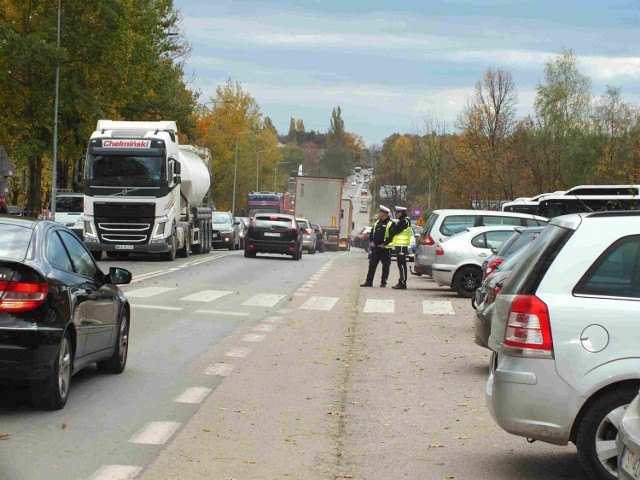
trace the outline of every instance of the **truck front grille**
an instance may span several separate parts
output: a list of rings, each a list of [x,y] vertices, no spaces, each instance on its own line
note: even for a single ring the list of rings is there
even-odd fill
[[[154,223],[155,205],[149,204],[106,203],[95,203],[94,210],[98,236],[101,242],[106,243],[129,244],[142,244],[149,243]]]

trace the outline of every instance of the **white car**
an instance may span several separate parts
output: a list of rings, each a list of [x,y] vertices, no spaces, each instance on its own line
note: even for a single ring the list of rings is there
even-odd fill
[[[468,227],[457,234],[442,240],[436,244],[435,252],[436,258],[435,262],[432,266],[433,278],[439,286],[446,286],[452,288],[462,297],[471,298],[479,287],[483,278],[482,265],[485,259],[492,255],[492,249],[500,247],[504,241],[513,235],[515,229],[515,225],[504,225],[502,226],[480,227]]]
[[[355,182],[354,180],[351,184],[351,186],[357,186],[356,180]]]

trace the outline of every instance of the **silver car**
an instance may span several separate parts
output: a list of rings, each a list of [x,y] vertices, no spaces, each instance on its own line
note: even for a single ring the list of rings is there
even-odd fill
[[[414,274],[432,276],[432,266],[436,259],[436,243],[469,227],[490,226],[534,226],[545,225],[548,220],[542,217],[526,214],[511,212],[451,209],[434,210],[427,220],[424,228],[420,237],[414,265]]]
[[[516,435],[559,445],[574,442],[585,471],[593,479],[612,480],[617,478],[616,438],[623,410],[637,393],[640,385],[640,330],[638,323],[640,314],[640,211],[573,214],[555,218],[528,249],[503,286],[495,301],[489,343],[493,353],[486,389],[487,404],[493,418],[504,430]]]
[[[307,250],[308,254],[315,254],[316,252],[317,237],[315,232],[311,225],[310,221],[305,219],[296,219],[297,224],[299,229],[303,234],[303,250]]]
[[[435,251],[436,259],[432,266],[432,277],[439,286],[449,287],[457,292],[462,297],[471,298],[480,286],[483,278],[482,264],[492,253],[492,249],[498,248],[513,235],[515,226],[494,227],[469,227],[460,232],[437,243]]]
[[[636,480],[640,479],[640,395],[638,395],[627,408],[621,421],[617,438],[618,466],[618,478],[621,480]]]

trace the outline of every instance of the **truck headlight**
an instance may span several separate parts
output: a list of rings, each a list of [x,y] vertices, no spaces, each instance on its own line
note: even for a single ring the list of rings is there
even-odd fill
[[[152,241],[164,240],[164,235],[165,225],[168,223],[165,221],[157,224],[156,225],[153,232],[152,237]]]
[[[97,235],[94,228],[93,223],[90,221],[86,221],[85,219],[84,224],[84,235],[85,241],[89,242],[93,242],[97,243],[98,241]]]

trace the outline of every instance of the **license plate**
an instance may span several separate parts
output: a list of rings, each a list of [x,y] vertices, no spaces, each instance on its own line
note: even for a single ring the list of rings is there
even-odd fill
[[[280,233],[266,232],[265,231],[264,236],[269,237],[279,237],[281,236]]]
[[[115,248],[117,250],[133,250],[134,248],[134,246],[132,245],[116,245]]]
[[[219,235],[217,234],[212,234],[212,238],[215,239],[219,238]]]
[[[640,456],[634,452],[630,450],[625,446],[622,454],[621,461],[623,470],[630,474],[635,480],[640,480]]]

